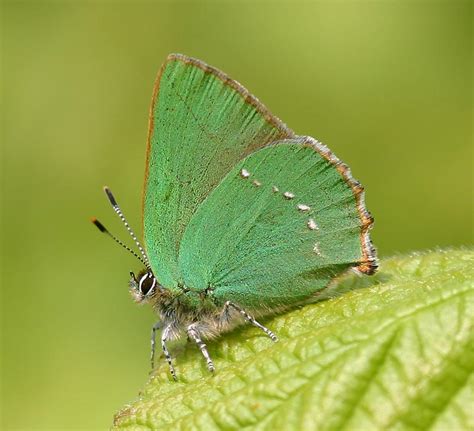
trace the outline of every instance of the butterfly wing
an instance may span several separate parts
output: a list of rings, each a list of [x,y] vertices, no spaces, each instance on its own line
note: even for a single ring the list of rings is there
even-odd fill
[[[309,137],[299,137],[272,144],[257,151],[238,163],[200,206],[188,225],[182,241],[179,262],[186,286],[198,290],[211,288],[217,301],[221,303],[231,300],[243,307],[254,309],[282,306],[303,301],[327,285],[330,279],[351,267],[368,274],[376,269],[375,252],[371,244],[368,232],[373,220],[364,206],[363,190],[359,183],[352,179],[349,169],[336,158],[326,147]]]
[[[162,285],[172,289],[180,279],[177,265],[179,248],[185,228],[201,203],[238,161],[257,149],[273,141],[294,136],[293,132],[267,111],[265,107],[244,88],[221,72],[197,60],[178,54],[171,54],[163,66],[156,81],[151,105],[143,205],[144,243],[154,272]]]

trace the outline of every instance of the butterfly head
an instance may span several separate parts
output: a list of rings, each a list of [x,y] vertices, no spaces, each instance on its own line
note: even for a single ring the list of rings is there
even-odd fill
[[[152,272],[148,269],[144,269],[137,274],[136,276],[133,272],[129,272],[131,277],[129,282],[130,292],[132,296],[136,302],[141,303],[147,302],[156,296],[157,291],[162,289]]]
[[[164,288],[159,284],[152,271],[150,263],[143,247],[137,238],[124,216],[114,196],[109,188],[105,186],[104,191],[114,210],[121,220],[138,248],[139,254],[137,253],[108,231],[103,224],[94,217],[91,221],[101,232],[109,236],[117,243],[137,258],[146,268],[139,272],[137,276],[132,272],[130,272],[131,278],[129,284],[131,294],[135,301],[140,303],[149,302],[159,292],[163,294]]]

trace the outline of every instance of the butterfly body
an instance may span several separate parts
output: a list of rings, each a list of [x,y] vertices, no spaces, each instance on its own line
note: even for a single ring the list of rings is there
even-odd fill
[[[162,327],[169,326],[171,331],[169,339],[176,339],[185,334],[189,325],[194,325],[199,328],[200,334],[207,339],[214,338],[222,333],[231,330],[242,322],[237,317],[239,312],[226,306],[227,302],[233,303],[230,298],[226,301],[222,301],[214,295],[214,290],[210,288],[203,290],[192,290],[182,286],[177,286],[176,290],[169,289],[158,286],[152,289],[146,294],[141,293],[136,279],[132,277],[130,284],[130,292],[136,303],[148,303],[153,307],[159,317]],[[264,307],[247,307],[246,310],[259,317],[270,313],[269,309]],[[145,270],[139,273],[137,279],[149,273]]]
[[[162,322],[153,327],[152,345],[155,346],[155,332],[161,327],[161,345],[174,375],[166,341],[186,333],[200,347],[210,370],[215,369],[202,338],[211,338],[233,327],[244,319],[261,329],[275,341],[277,336],[254,319],[253,315],[261,316],[281,311],[312,300],[324,290],[333,278],[351,269],[370,276],[377,268],[376,254],[368,233],[374,221],[365,207],[363,187],[352,176],[350,170],[325,146],[313,138],[297,135],[270,112],[242,86],[220,71],[198,60],[178,54],[171,54],[162,67],[155,84],[150,112],[143,204],[144,251],[134,236],[147,269],[131,279],[130,285],[133,296],[139,302],[151,302]],[[115,210],[130,230],[109,190],[108,196]]]

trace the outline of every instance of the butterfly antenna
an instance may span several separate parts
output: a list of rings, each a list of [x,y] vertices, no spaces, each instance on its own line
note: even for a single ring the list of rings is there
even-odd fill
[[[131,249],[125,244],[120,240],[108,231],[102,223],[94,217],[90,220],[100,231],[101,232],[106,234],[110,237],[116,242],[132,254],[146,266],[147,266],[147,264],[142,257],[137,254],[136,252]]]
[[[144,263],[147,268],[151,271],[151,266],[147,257],[146,253],[133,231],[129,225],[120,208],[110,189],[105,185],[104,190],[114,210],[122,221],[138,248],[143,258]]]

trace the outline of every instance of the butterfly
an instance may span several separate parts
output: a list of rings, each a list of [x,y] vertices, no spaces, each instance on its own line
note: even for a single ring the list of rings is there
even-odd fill
[[[157,330],[161,329],[161,347],[174,379],[176,374],[166,342],[185,334],[199,347],[211,372],[216,369],[203,340],[213,338],[245,321],[259,328],[275,342],[277,336],[255,319],[313,301],[333,278],[351,269],[371,276],[377,269],[376,252],[368,235],[374,221],[364,204],[364,189],[352,176],[350,170],[327,147],[311,137],[297,135],[267,109],[262,103],[240,84],[219,70],[199,60],[180,54],[170,54],[162,66],[155,83],[150,111],[143,199],[143,247],[130,227],[110,189],[106,187],[105,192],[113,208],[124,224],[138,248],[136,253],[114,236],[94,217],[93,223],[138,258],[145,267],[136,275],[131,271],[130,290],[135,301],[151,303],[160,319],[153,327],[151,362],[153,370]]]

